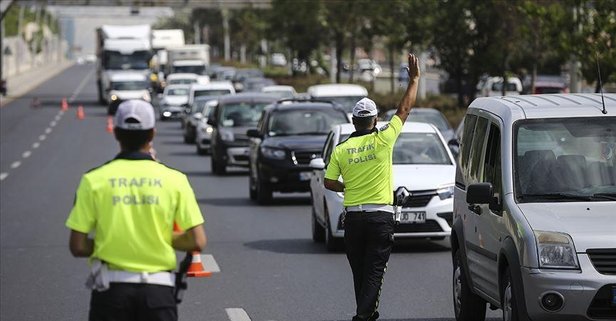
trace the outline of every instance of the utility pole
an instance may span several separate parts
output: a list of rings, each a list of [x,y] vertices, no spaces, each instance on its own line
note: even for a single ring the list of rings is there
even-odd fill
[[[199,23],[198,21],[195,21],[193,25],[194,33],[194,43],[197,44],[201,44],[201,32],[200,28]]]
[[[230,42],[229,19],[229,13],[228,9],[224,8],[221,11],[223,21],[224,43],[224,59],[227,61],[231,59],[230,50]]]
[[[22,46],[20,42],[22,40],[21,36],[23,32],[23,22],[25,6],[21,5],[20,6],[20,10],[18,18],[18,33],[16,42],[15,69],[15,74],[19,74],[21,58],[22,54],[23,56],[23,51]]]

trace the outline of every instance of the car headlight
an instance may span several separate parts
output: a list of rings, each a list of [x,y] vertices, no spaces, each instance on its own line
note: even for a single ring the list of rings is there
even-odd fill
[[[205,127],[202,127],[202,131],[205,133],[211,134],[213,132],[213,128],[209,126]]]
[[[454,184],[445,184],[447,185],[442,185],[438,187],[436,192],[441,200],[446,200],[444,199],[452,198],[454,194]]]
[[[264,157],[272,159],[278,159],[280,160],[285,158],[286,156],[286,152],[284,151],[285,150],[266,147],[262,147],[261,149],[261,153],[262,153]]]
[[[224,130],[221,129],[220,132],[220,137],[222,141],[226,141],[229,142],[234,141],[234,135],[232,131]]]
[[[539,262],[539,267],[542,268],[569,269],[578,269],[579,267],[577,256],[573,242],[570,236],[567,234],[555,232],[539,231],[535,231],[535,235],[537,242],[537,246]]]
[[[165,111],[161,114],[165,117],[170,117],[172,115],[171,112],[167,111]]]
[[[118,99],[117,95],[113,94],[115,95],[111,95],[111,97],[110,97],[112,101],[114,101]]]

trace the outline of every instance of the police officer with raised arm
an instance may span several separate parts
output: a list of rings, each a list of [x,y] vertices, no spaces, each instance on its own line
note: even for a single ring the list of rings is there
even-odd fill
[[[186,175],[155,160],[151,153],[151,145],[155,132],[155,119],[153,107],[149,103],[139,100],[131,100],[120,103],[115,118],[114,134],[122,150],[113,160],[84,174],[77,190],[74,205],[65,224],[70,230],[70,252],[77,257],[90,257],[91,272],[86,284],[91,290],[89,321],[176,321],[178,317],[174,290],[176,261],[175,250],[186,251],[199,251],[206,245],[206,237],[203,227],[203,218]],[[173,232],[174,223],[186,232]],[[88,236],[94,232],[93,239]]]
[[[326,170],[324,184],[327,189],[338,192],[344,192],[345,219],[344,223],[346,255],[352,270],[357,308],[352,321],[377,320],[379,316],[378,307],[383,278],[393,244],[394,223],[392,161],[393,148],[403,125],[409,114],[411,107],[415,103],[420,72],[417,58],[412,54],[408,55],[408,64],[409,84],[395,114],[388,124],[379,129],[375,128],[377,121],[377,106],[371,99],[365,98],[356,103],[353,110],[353,122],[356,131],[346,140],[336,146]],[[338,180],[341,175],[344,182]]]

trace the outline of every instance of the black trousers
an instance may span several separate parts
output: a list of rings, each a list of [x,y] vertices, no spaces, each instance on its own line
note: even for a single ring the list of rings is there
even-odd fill
[[[101,292],[97,291],[92,291],[89,316],[89,321],[178,321],[178,316],[173,287],[150,284],[120,283],[111,283],[109,289]]]
[[[368,320],[377,320],[379,316],[378,311],[379,299],[384,275],[393,245],[394,222],[392,213],[380,212],[347,212],[345,220],[345,244],[347,257],[352,271],[357,309],[353,321]]]

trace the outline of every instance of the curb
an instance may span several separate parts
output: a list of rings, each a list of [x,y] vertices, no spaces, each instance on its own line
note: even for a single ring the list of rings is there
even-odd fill
[[[5,96],[0,99],[0,108],[4,108],[5,106],[43,84],[45,82],[69,68],[76,63],[72,61],[66,61],[52,68],[38,68],[33,70],[29,70],[21,75],[14,76],[11,78],[19,78],[20,76],[23,78],[31,78],[31,81],[22,81],[23,85],[18,83],[19,88],[20,89],[9,93],[9,95]]]

